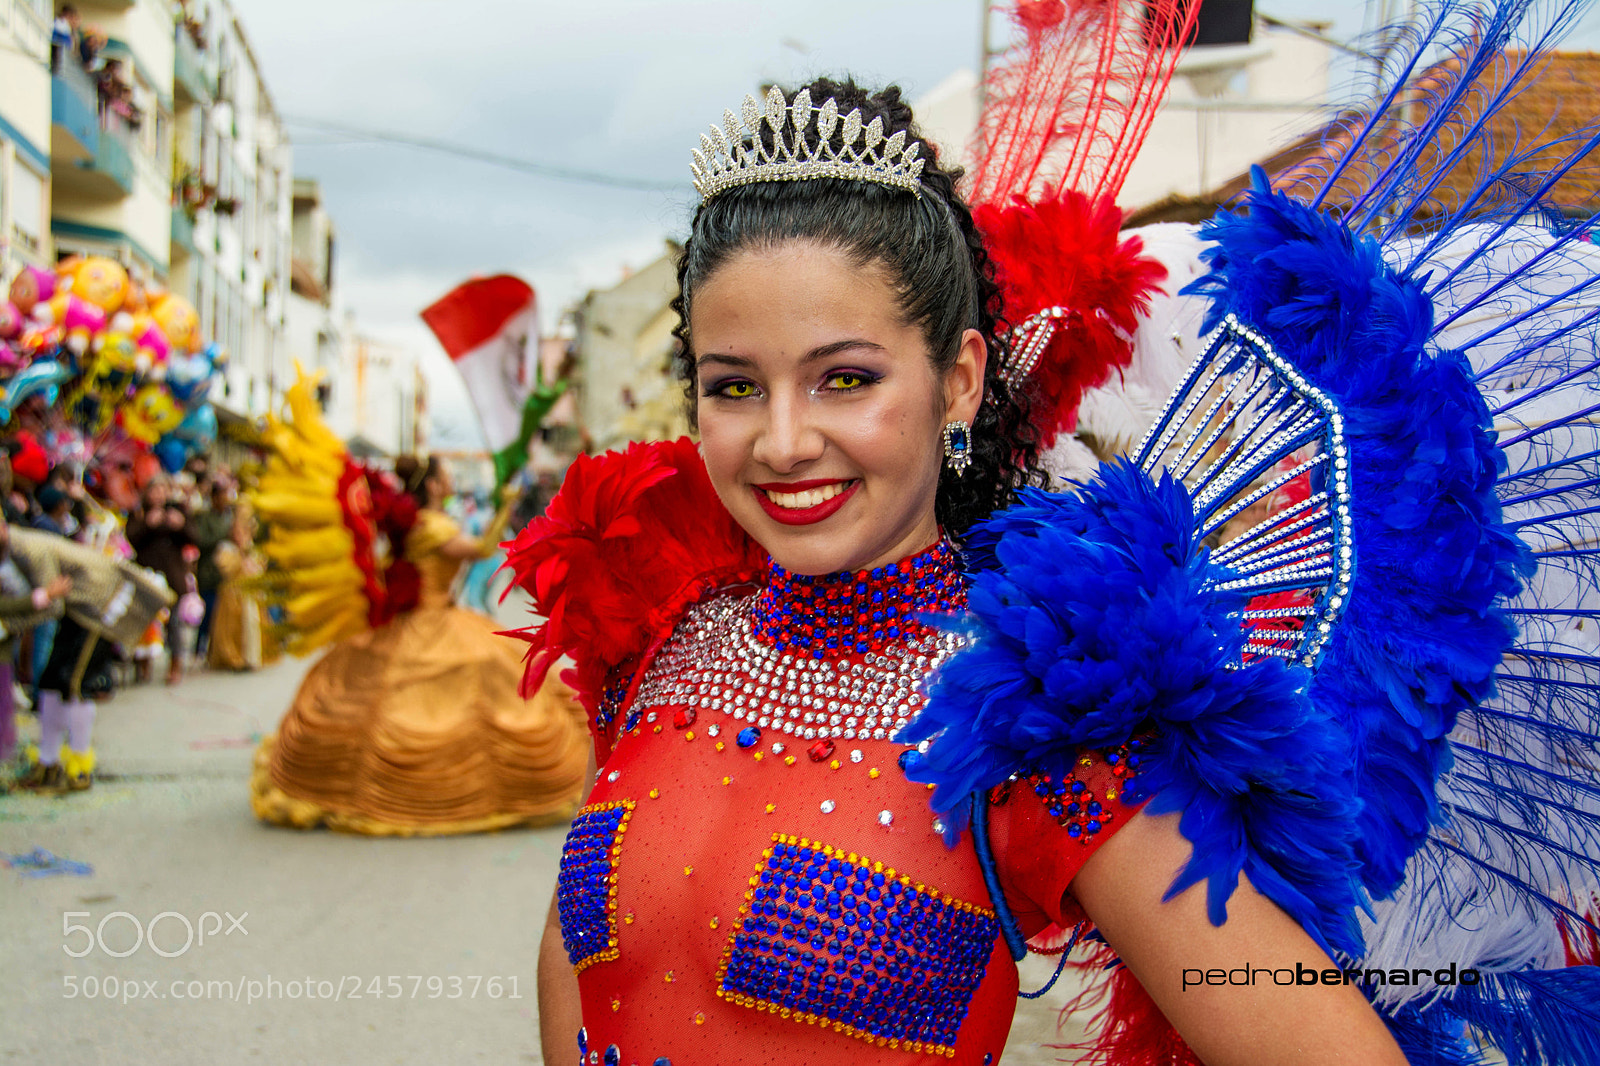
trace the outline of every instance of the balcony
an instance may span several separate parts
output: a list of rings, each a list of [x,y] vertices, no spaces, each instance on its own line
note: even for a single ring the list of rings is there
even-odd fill
[[[60,71],[52,75],[51,159],[73,166],[92,157],[98,144],[97,96],[95,85],[86,72],[74,60],[62,62]]]
[[[69,138],[80,145],[85,141],[92,147],[87,153],[63,154],[57,151],[57,124],[52,125],[52,180],[56,189],[62,192],[100,201],[120,200],[132,193],[134,182],[134,164],[132,154],[132,135],[121,119],[108,113],[96,121],[91,110],[91,131],[85,131],[75,126]],[[82,117],[73,112],[75,122]]]
[[[171,211],[171,245],[174,259],[179,255],[190,256],[196,254],[195,235],[195,223],[182,205],[175,205]]]
[[[174,95],[176,104],[180,107],[190,104],[209,104],[215,95],[215,86],[207,76],[204,57],[182,24],[177,27],[175,42]]]

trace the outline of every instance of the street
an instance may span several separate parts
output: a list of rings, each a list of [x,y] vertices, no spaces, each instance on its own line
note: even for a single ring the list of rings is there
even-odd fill
[[[273,727],[307,666],[291,660],[253,675],[194,674],[175,690],[156,684],[126,690],[101,708],[95,738],[104,777],[90,792],[49,799],[14,793],[0,798],[0,851],[12,856],[38,848],[93,867],[90,876],[26,877],[1,870],[0,967],[6,982],[0,1041],[5,1060],[69,1063],[366,1062],[538,1062],[534,978],[537,949],[564,833],[560,828],[456,838],[388,840],[263,827],[250,814],[247,783],[255,736]],[[99,929],[98,943],[81,931],[64,935],[64,922]],[[138,936],[135,923],[152,933],[132,952]],[[195,931],[187,951],[185,918]]]
[[[291,659],[252,675],[194,672],[175,690],[158,683],[126,689],[100,708],[95,737],[102,776],[91,791],[57,798],[14,793],[0,797],[0,853],[14,857],[40,849],[93,870],[86,875],[25,876],[26,870],[0,868],[1,1061],[108,1064],[540,1062],[534,981],[538,946],[564,836],[562,827],[440,839],[376,839],[325,832],[296,832],[260,825],[250,813],[247,784],[256,737],[275,726],[308,665]],[[1061,1062],[1042,1042],[1052,1041],[1065,979],[1049,997],[1022,1002],[1005,1063]],[[1038,988],[1052,969],[1040,959],[1025,966],[1024,989]],[[23,716],[24,735],[34,734],[32,716]]]

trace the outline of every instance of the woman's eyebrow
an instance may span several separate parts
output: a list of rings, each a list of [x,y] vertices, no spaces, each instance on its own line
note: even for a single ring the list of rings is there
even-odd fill
[[[826,359],[848,350],[865,349],[876,351],[888,351],[881,344],[862,338],[848,338],[819,346],[810,350],[802,357],[801,365],[806,365],[817,361]],[[712,352],[701,355],[696,362],[697,369],[708,364],[715,364],[744,369],[754,369],[757,365],[755,360],[746,357],[723,353]]]
[[[755,368],[755,362],[748,358],[722,353],[707,353],[700,356],[695,363],[697,368],[710,364],[717,364],[741,368]]]
[[[867,349],[877,351],[888,351],[883,346],[875,342],[862,338],[850,338],[820,346],[809,351],[802,359],[802,364],[806,364],[831,357],[844,351],[856,349]]]

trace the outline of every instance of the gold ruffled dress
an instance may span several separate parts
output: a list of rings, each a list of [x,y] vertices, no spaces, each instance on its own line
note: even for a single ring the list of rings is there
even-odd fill
[[[457,524],[440,512],[423,510],[407,540],[406,553],[421,573],[421,593],[417,608],[385,625],[339,642],[308,672],[275,737],[267,737],[258,750],[252,779],[252,808],[263,821],[299,828],[319,827],[376,835],[443,835],[567,821],[576,809],[585,781],[589,741],[583,712],[570,688],[553,677],[531,700],[518,696],[522,653],[516,641],[496,634],[493,621],[453,605],[449,591],[461,563],[438,551],[459,534]]]

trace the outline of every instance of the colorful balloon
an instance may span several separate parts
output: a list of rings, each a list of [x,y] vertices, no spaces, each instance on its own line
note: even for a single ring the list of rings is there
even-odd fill
[[[193,305],[183,298],[169,293],[152,302],[151,315],[164,334],[173,352],[190,353],[200,349],[199,316]]]
[[[55,274],[33,266],[24,266],[11,284],[9,292],[10,300],[24,315],[30,314],[36,304],[48,301],[55,296],[56,280]]]
[[[214,443],[218,432],[218,423],[214,406],[206,404],[187,413],[180,424],[171,432],[171,436],[192,445],[194,451],[204,451]]]
[[[175,474],[183,469],[189,457],[189,449],[183,441],[169,436],[163,438],[155,444],[152,450],[162,469],[169,474]]]
[[[24,329],[17,343],[25,354],[35,357],[52,355],[60,345],[63,335],[61,327],[52,323],[43,323],[30,319],[29,323]]]
[[[177,428],[185,420],[185,413],[175,402],[163,384],[152,383],[141,386],[120,410],[122,425],[128,435],[147,444],[156,444],[164,434]]]
[[[12,410],[30,395],[42,392],[46,395],[47,404],[55,404],[58,386],[72,377],[71,369],[53,360],[40,360],[23,369],[6,384],[0,399],[0,423],[9,422]]]
[[[139,282],[130,278],[127,294],[122,305],[122,310],[135,315],[148,313],[150,304],[150,294],[146,287]]]
[[[7,340],[14,340],[21,336],[25,325],[25,319],[23,314],[15,304],[9,300],[0,301],[0,339]]]
[[[191,409],[207,400],[213,382],[226,362],[226,354],[214,343],[206,346],[200,353],[184,355],[173,355],[167,362],[167,384],[173,395],[178,401]]]
[[[170,353],[170,347],[166,336],[152,316],[147,313],[133,315],[128,333],[134,338],[141,356],[153,367],[166,363]]]
[[[114,415],[136,380],[139,368],[139,354],[135,342],[125,334],[107,333],[100,336],[96,349],[83,361],[81,377],[66,398],[64,404],[68,417],[91,433],[99,433],[110,425]]]
[[[107,316],[121,309],[129,289],[129,277],[122,265],[105,256],[90,256],[80,262],[69,272],[58,265],[57,274],[62,286],[76,296],[98,307]]]
[[[107,316],[104,310],[97,305],[70,292],[60,292],[48,302],[52,321],[63,329],[62,344],[80,357],[88,350],[94,335],[105,329]]]

